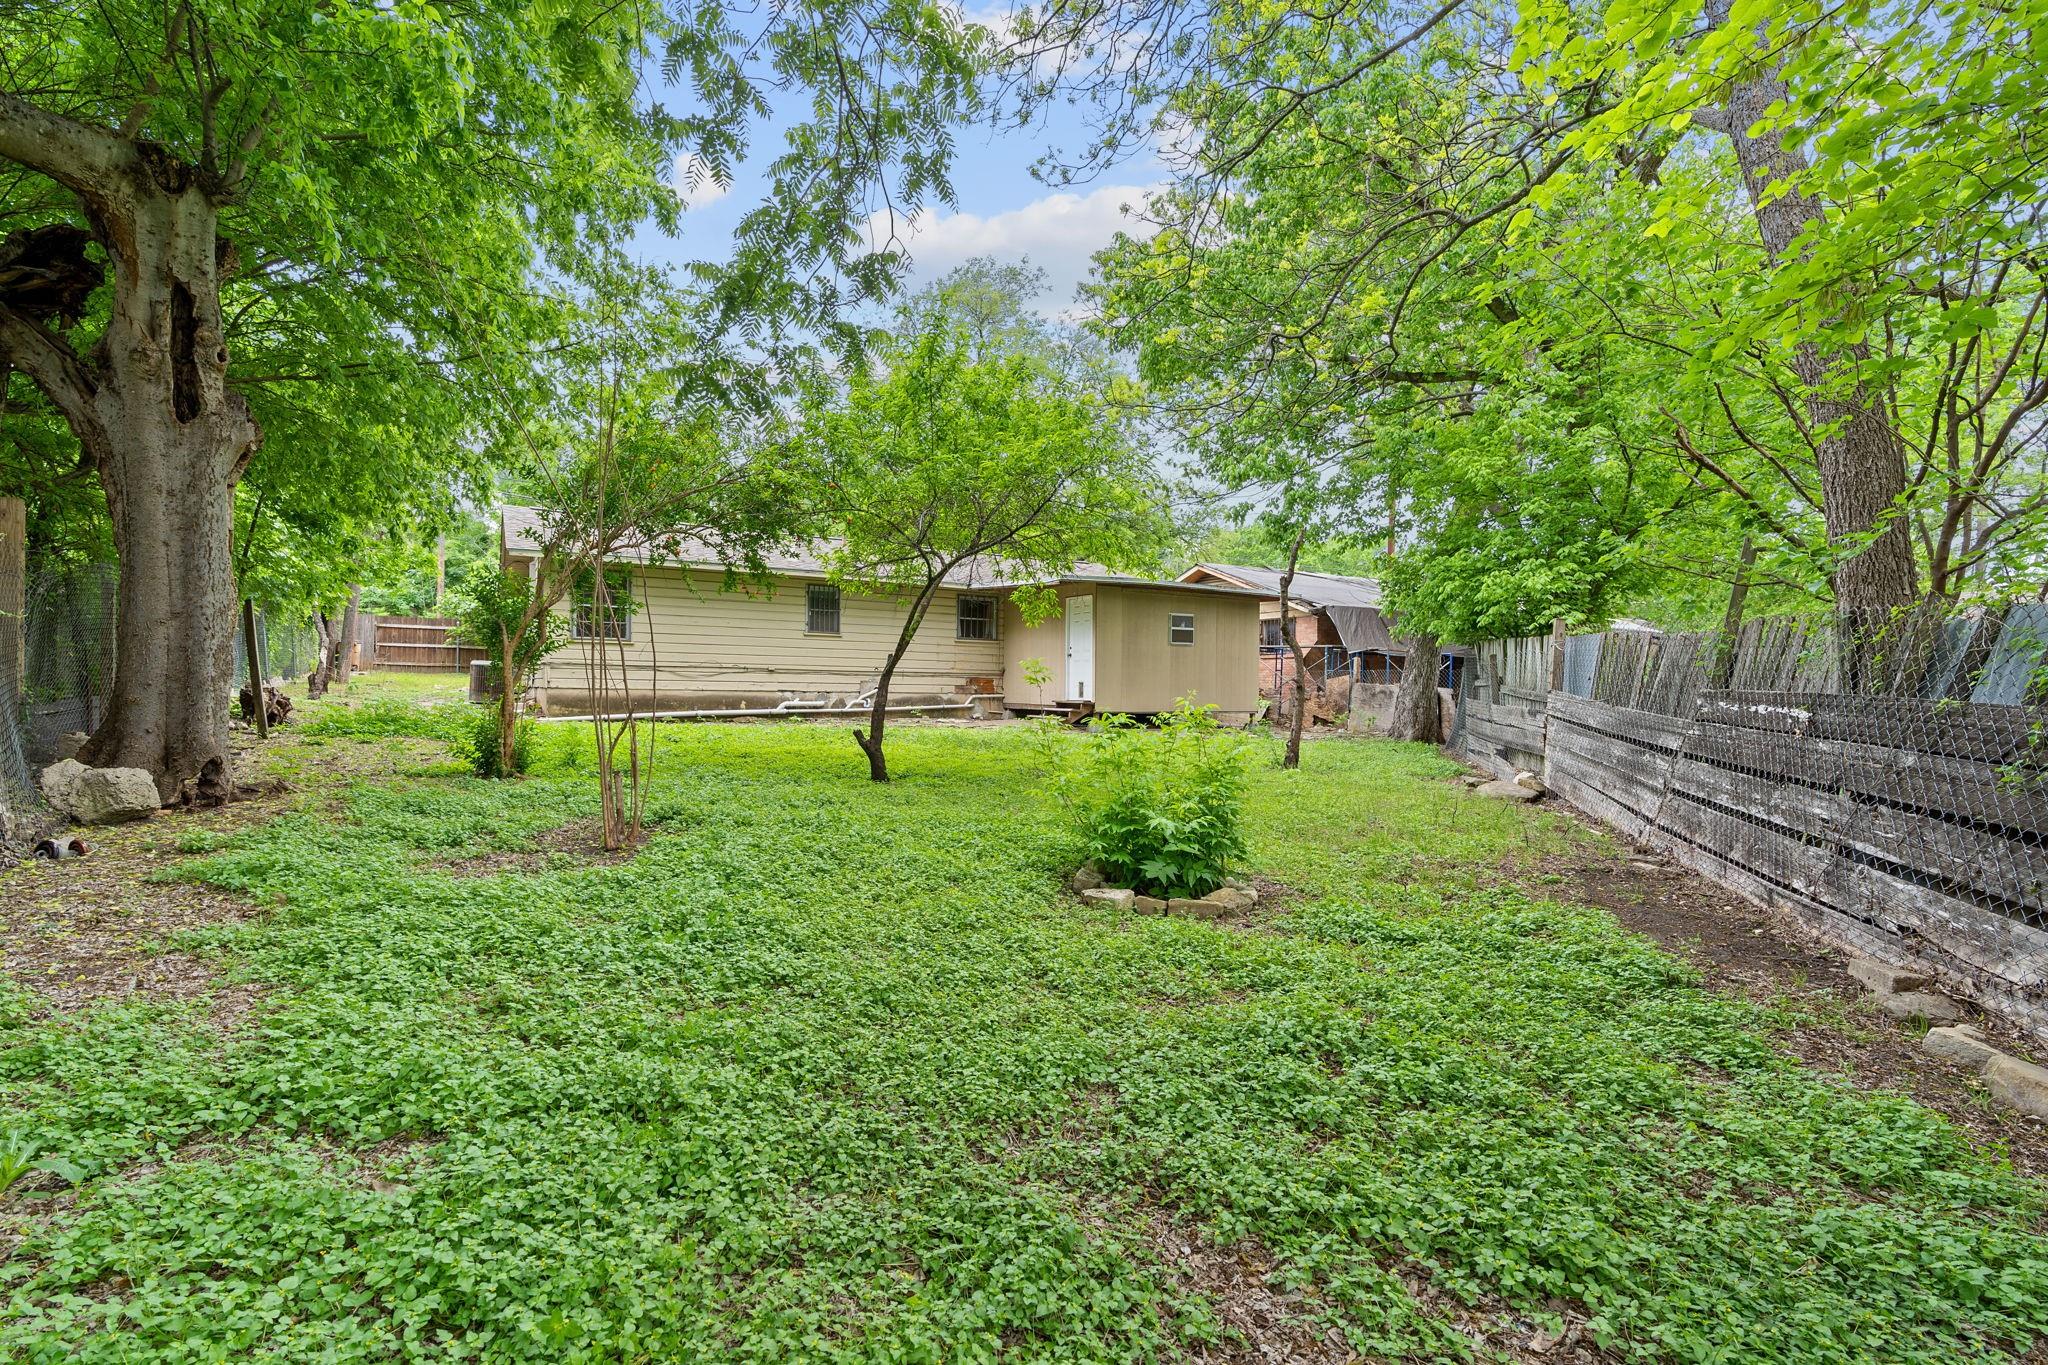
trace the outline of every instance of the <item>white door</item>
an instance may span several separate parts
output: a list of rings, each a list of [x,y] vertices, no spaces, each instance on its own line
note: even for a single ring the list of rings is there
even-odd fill
[[[1093,595],[1078,595],[1065,599],[1065,692],[1063,700],[1073,701],[1092,700],[1095,695],[1095,641],[1093,623]]]

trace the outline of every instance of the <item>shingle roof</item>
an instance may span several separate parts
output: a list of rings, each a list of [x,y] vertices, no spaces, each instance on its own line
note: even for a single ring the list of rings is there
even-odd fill
[[[1027,566],[982,558],[961,566],[943,580],[951,587],[997,589],[1049,582],[1091,582],[1113,585],[1179,588],[1242,595],[1264,595],[1254,590],[1215,585],[1185,584],[1119,574],[1100,564],[1083,562],[1060,574],[1033,574]],[[827,539],[799,547],[773,550],[763,556],[763,565],[769,573],[798,578],[825,578],[830,574],[824,558],[839,542]],[[531,555],[539,553],[541,520],[534,508],[507,504],[500,508],[502,551],[510,555]],[[661,563],[692,567],[723,567],[716,546],[694,538],[679,543],[676,554],[659,556]],[[643,564],[652,558],[643,546],[622,550],[614,559]]]

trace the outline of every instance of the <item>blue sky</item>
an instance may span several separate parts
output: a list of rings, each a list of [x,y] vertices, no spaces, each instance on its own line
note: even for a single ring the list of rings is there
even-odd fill
[[[1090,254],[1107,243],[1114,232],[1134,226],[1120,211],[1123,204],[1136,202],[1143,188],[1163,178],[1163,167],[1149,154],[1125,161],[1092,182],[1056,189],[1033,178],[1030,168],[1050,146],[1077,148],[1088,140],[1082,113],[1062,106],[1046,123],[1023,128],[970,127],[959,130],[953,177],[957,203],[922,215],[908,241],[913,287],[978,254],[1010,260],[1026,257],[1049,273],[1048,290],[1040,305],[1049,315],[1071,308],[1076,285],[1087,275]],[[729,191],[707,184],[685,197],[690,206],[676,238],[648,230],[639,243],[647,260],[680,266],[694,260],[719,261],[729,253],[732,230],[766,190],[763,169],[784,147],[780,128],[772,124],[757,130],[748,162],[737,167]],[[671,87],[658,96],[671,105],[688,104],[687,92]],[[782,106],[794,109],[805,97],[783,96]]]

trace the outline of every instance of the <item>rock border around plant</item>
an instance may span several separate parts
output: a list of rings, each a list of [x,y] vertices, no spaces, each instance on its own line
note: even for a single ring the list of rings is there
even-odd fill
[[[1121,911],[1127,910],[1142,914],[1168,914],[1203,920],[1219,920],[1251,909],[1258,903],[1259,893],[1250,883],[1238,878],[1227,878],[1223,886],[1200,898],[1162,898],[1138,893],[1134,889],[1108,886],[1097,869],[1090,865],[1078,870],[1070,880],[1070,886],[1084,903]]]

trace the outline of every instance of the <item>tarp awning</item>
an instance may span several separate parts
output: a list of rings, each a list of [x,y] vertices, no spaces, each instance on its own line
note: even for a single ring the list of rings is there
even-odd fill
[[[1406,652],[1395,649],[1385,619],[1376,607],[1331,605],[1323,609],[1335,627],[1346,650],[1353,653],[1367,652],[1388,653]]]

